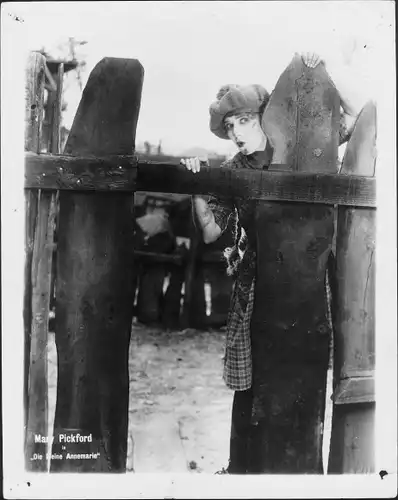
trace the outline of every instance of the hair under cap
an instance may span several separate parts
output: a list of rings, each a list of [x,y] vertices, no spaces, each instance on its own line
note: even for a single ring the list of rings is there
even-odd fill
[[[229,139],[225,129],[224,124],[224,120],[227,114],[242,111],[258,112],[265,100],[269,98],[268,92],[260,85],[256,84],[244,86],[231,84],[221,87],[217,95],[217,100],[210,105],[210,129],[217,137],[224,139]]]

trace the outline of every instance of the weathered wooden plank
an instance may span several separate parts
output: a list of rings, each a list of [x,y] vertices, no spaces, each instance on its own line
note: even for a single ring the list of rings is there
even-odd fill
[[[183,265],[186,260],[185,256],[180,254],[169,254],[136,250],[134,250],[134,256],[144,261],[164,262],[179,265]],[[198,256],[198,261],[204,263],[215,263],[215,264],[224,262],[223,252],[219,251],[214,251],[212,252],[206,252]]]
[[[56,154],[60,152],[60,128],[61,124],[62,102],[63,83],[64,75],[64,66],[62,62],[58,67],[56,78],[56,89],[54,93],[55,95],[54,101],[52,107],[52,125],[51,129],[50,138],[49,151]]]
[[[29,382],[30,360],[31,338],[32,316],[32,262],[37,215],[38,196],[37,192],[30,191],[25,194],[25,259],[24,282],[24,308],[23,312],[24,322],[24,347],[24,406],[25,443],[28,437],[27,428],[29,412]],[[26,448],[26,455],[28,451]]]
[[[41,54],[35,53],[31,53],[27,61],[25,77],[26,78],[25,99],[25,151],[31,151],[35,154],[40,153],[40,139],[43,116],[39,109],[43,109],[44,93],[45,71],[45,58]],[[25,427],[26,429],[29,406],[29,389],[28,382],[29,376],[30,354],[31,325],[32,319],[32,290],[31,273],[32,257],[37,214],[38,193],[35,191],[25,192],[25,277],[24,300],[25,356],[24,392],[25,412]]]
[[[243,169],[233,170],[220,167],[203,167],[200,172],[194,175],[182,166],[165,163],[153,163],[137,161],[135,157],[117,156],[113,158],[75,157],[64,155],[40,155],[26,154],[25,188],[31,188],[72,190],[119,191],[123,192],[144,191],[197,194],[212,194],[231,195],[269,201],[289,201],[335,205],[336,204],[356,206],[376,207],[376,180],[355,175],[347,176],[334,175],[329,173],[290,172],[282,169],[271,171],[248,171]]]
[[[26,157],[25,188],[32,188],[83,191],[109,191],[134,192],[135,188],[136,168],[137,161],[135,157],[123,155],[105,158],[100,158],[85,156],[76,157],[69,155],[34,155],[27,152]]]
[[[375,261],[376,215],[374,211],[363,208],[338,207],[338,215],[336,249],[336,281],[337,285],[336,300],[335,341],[336,347],[335,368],[335,377],[338,382],[335,391],[335,397],[329,469],[330,473],[374,472],[374,424],[375,398],[373,380],[369,378],[375,367]],[[375,176],[376,146],[376,105],[372,102],[368,102],[358,117],[352,135],[347,145],[340,174],[349,175],[353,173],[371,177]],[[355,435],[355,447],[352,441]]]
[[[26,213],[25,224],[25,289],[24,293],[25,369],[24,379],[25,423],[25,464],[28,471],[47,471],[47,445],[48,399],[47,362],[48,312],[47,302],[49,298],[48,268],[50,264],[48,250],[52,242],[52,222],[48,194],[41,197],[40,192],[26,193],[25,200]],[[44,55],[32,52],[29,56],[26,68],[25,121],[25,149],[39,154],[43,117],[45,70],[45,60]],[[44,436],[44,442],[36,442],[35,436]]]
[[[59,63],[54,82],[54,87],[53,92],[50,93],[47,105],[47,112],[50,126],[48,133],[48,151],[54,154],[60,154],[60,138],[62,105],[63,82],[64,76],[64,63]],[[50,301],[50,309],[54,306],[54,297],[56,274],[56,250],[54,244],[54,250],[52,254],[51,282]],[[58,221],[59,199],[59,192],[52,192],[50,193],[56,210],[54,225],[55,223],[54,233],[56,234],[57,223]],[[48,74],[50,71],[47,64]]]
[[[57,84],[53,76],[53,75],[48,67],[47,63],[46,65],[45,69],[45,73],[49,83],[47,84],[45,84],[45,88],[50,91],[54,93],[57,89]]]
[[[33,51],[29,56],[26,67],[25,110],[25,151],[36,153],[40,153],[40,139],[42,126],[43,116],[44,82],[45,82],[45,59],[43,55]]]
[[[47,357],[48,329],[51,283],[52,258],[55,209],[55,197],[47,193],[39,193],[38,209],[32,261],[32,318],[30,352],[29,392],[29,409],[27,429],[28,433],[27,446],[27,458],[32,457],[32,470],[40,470],[45,471],[49,468],[46,456],[48,446],[47,442],[36,442],[36,436],[48,437],[48,398]]]
[[[333,395],[333,400],[336,405],[366,403],[373,403],[375,400],[375,380],[374,376],[364,376],[362,373],[362,376],[356,377],[351,377],[347,379],[341,380]]]
[[[273,164],[288,164],[292,170],[318,172],[333,171],[337,161],[338,136],[329,133],[339,120],[340,114],[340,98],[330,78],[325,78],[325,68],[322,62],[314,69],[309,68],[302,63],[300,55],[296,54],[291,63],[281,75],[273,92],[262,120],[263,128],[274,149]]]
[[[329,206],[293,203],[258,202],[255,214],[255,223],[257,251],[257,267],[254,308],[251,321],[253,380],[252,436],[249,445],[249,461],[248,472],[261,473],[322,473],[322,424],[324,412],[330,334],[324,288],[325,276],[332,244],[334,208]],[[263,116],[263,126],[275,149],[271,169],[286,169],[318,173],[337,173],[338,96],[322,64],[313,70],[306,69],[300,58],[295,58],[280,78]],[[299,191],[292,185],[292,196]],[[313,154],[318,148],[321,159]]]
[[[257,171],[241,169],[233,170],[221,167],[203,167],[199,173],[193,174],[181,166],[166,164],[144,164],[140,161],[138,165],[136,190],[166,191],[178,193],[232,195],[238,197],[257,199],[271,201],[290,201],[329,204],[341,204],[376,207],[376,194],[375,183],[359,176],[352,176],[344,178],[324,169],[319,172],[307,171],[304,165],[300,172],[294,172],[284,171],[291,168],[287,165],[280,165],[278,170]]]
[[[194,222],[190,219],[190,244],[188,258],[185,269],[184,290],[184,299],[182,316],[181,320],[183,328],[186,328],[190,326],[193,312],[193,300],[197,259],[198,249],[200,242],[201,234],[200,236],[199,231]]]
[[[128,193],[93,193],[60,191],[60,203],[56,295],[57,299],[56,328],[56,341],[58,353],[58,380],[53,452],[62,453],[101,453],[88,460],[51,460],[51,471],[114,472],[125,472],[126,466],[129,385],[128,366],[129,343],[133,311],[133,232],[132,196]],[[90,156],[132,155],[134,147],[136,126],[140,105],[144,69],[137,60],[105,58],[91,72],[65,147],[66,154]],[[92,438],[91,442],[66,444],[66,450],[62,450],[61,434],[75,433]]]

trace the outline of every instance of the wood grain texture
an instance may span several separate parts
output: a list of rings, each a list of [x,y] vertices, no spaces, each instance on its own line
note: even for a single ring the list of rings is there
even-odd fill
[[[268,201],[290,201],[336,205],[341,204],[375,207],[375,182],[358,176],[345,177],[334,175],[336,170],[321,170],[317,173],[308,171],[305,165],[299,172],[288,172],[290,166],[286,165],[272,166],[273,170],[266,171],[239,169],[233,170],[221,167],[203,167],[199,173],[193,174],[181,165],[164,164],[160,165],[140,162],[138,166],[136,190],[166,191],[195,194],[210,194],[240,197],[248,197]]]
[[[203,167],[199,173],[193,174],[181,165],[137,161],[135,157],[119,156],[105,158],[75,157],[64,155],[41,155],[25,154],[25,188],[32,188],[89,191],[118,191],[123,192],[144,191],[192,194],[201,194],[230,195],[270,201],[290,201],[322,204],[376,207],[376,187],[375,179],[361,177],[357,175],[343,176],[324,173],[292,172],[283,170],[284,166],[280,165],[280,170],[268,171],[248,171],[244,169],[232,170],[220,167]]]
[[[35,435],[47,436],[48,406],[47,358],[48,320],[48,306],[51,283],[51,255],[53,226],[51,196],[39,192],[25,193],[25,279],[24,302],[25,366],[24,382],[25,422],[25,463],[27,471],[47,471],[46,455],[47,449],[47,442],[35,442]],[[45,58],[42,54],[32,52],[29,56],[26,67],[25,122],[25,149],[39,154],[44,104]]]
[[[338,222],[336,266],[336,275],[338,290],[337,299],[336,338],[338,342],[340,355],[336,360],[339,379],[345,379],[354,372],[357,377],[360,370],[368,371],[374,369],[375,357],[375,255],[376,233],[376,215],[374,211],[365,209],[340,207],[338,213]],[[355,173],[374,178],[375,170],[376,106],[372,103],[368,103],[359,115],[345,153],[341,174]]]
[[[291,170],[317,172],[332,171],[337,161],[338,134],[330,132],[338,129],[340,115],[339,110],[340,100],[337,92],[322,63],[314,69],[306,67],[301,60],[300,56],[296,54],[292,61],[280,77],[268,103],[262,119],[262,126],[274,150],[273,164],[287,164]]]
[[[102,191],[106,192],[113,191],[128,192],[133,193],[135,189],[136,167],[136,157],[120,155],[116,157],[100,158],[84,156],[75,157],[70,155],[34,155],[26,153],[26,165],[25,188],[32,188],[83,191]]]
[[[25,77],[26,79],[25,96],[25,151],[30,151],[36,153],[40,153],[40,140],[43,118],[44,85],[45,81],[45,57],[41,54],[37,52],[31,52],[27,61]]]
[[[322,431],[329,350],[330,329],[327,318],[324,281],[332,244],[334,208],[325,204],[285,203],[258,201],[255,224],[257,247],[257,267],[254,308],[251,323],[253,378],[252,436],[249,442],[250,473],[322,473]],[[329,77],[321,65],[314,70],[304,68],[300,58],[295,58],[280,78],[264,113],[263,126],[274,148],[274,156],[270,170],[292,170],[298,173],[308,172],[317,175],[337,173],[337,145],[338,123],[335,118],[339,105],[337,91],[331,86]],[[292,196],[301,194],[300,188],[291,184]],[[312,190],[311,184],[307,184],[307,192]]]
[[[28,415],[26,459],[33,458],[35,454],[42,455],[41,459],[31,461],[28,470],[38,470],[47,471],[48,467],[46,456],[48,446],[46,442],[36,442],[35,436],[48,436],[48,373],[47,358],[48,330],[50,299],[53,244],[55,211],[55,199],[53,195],[41,192],[39,196],[37,217],[32,259],[31,277],[32,289],[32,305],[29,382],[29,411]]]
[[[52,124],[50,138],[49,151],[56,154],[60,152],[60,130],[61,124],[62,102],[63,85],[64,75],[64,65],[62,62],[58,67],[56,78],[56,89],[54,93],[54,99],[52,107]]]
[[[24,281],[24,304],[23,308],[24,326],[24,414],[25,436],[25,443],[27,438],[27,429],[29,410],[29,382],[30,360],[31,338],[32,316],[32,262],[37,216],[38,193],[33,191],[29,191],[25,193],[25,258]]]
[[[361,404],[334,405],[332,427],[332,439],[330,448],[328,474],[370,474],[375,472],[374,455],[375,444],[374,442],[375,410],[374,403],[359,403]]]
[[[375,282],[376,216],[375,211],[363,208],[339,207],[338,212],[336,251],[336,301],[337,307],[335,325],[335,376],[337,383],[334,396],[336,404],[334,410],[329,472],[333,473],[366,472],[374,472],[374,419],[375,403],[374,380],[369,375],[373,373],[375,366]],[[373,102],[368,102],[359,115],[346,150],[340,175],[354,174],[373,177],[375,173],[377,124],[376,107]],[[355,446],[352,445],[352,435],[355,435]]]
[[[75,432],[92,436],[94,441],[75,446],[74,451],[100,453],[99,458],[92,460],[52,460],[51,471],[112,472],[125,472],[126,466],[129,385],[128,368],[128,352],[133,310],[133,231],[132,196],[128,193],[93,193],[60,191],[60,204],[56,294],[57,298],[56,337],[58,356],[58,381],[53,452],[62,452],[57,436],[64,432]],[[82,96],[65,149],[66,155],[93,156],[131,155],[134,149],[135,131],[139,111],[143,79],[143,68],[137,60],[104,58],[92,71]]]

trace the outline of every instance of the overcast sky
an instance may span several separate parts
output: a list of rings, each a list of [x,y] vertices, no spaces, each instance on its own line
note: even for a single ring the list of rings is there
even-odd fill
[[[89,42],[82,49],[87,58],[87,69],[83,77],[85,83],[92,68],[105,56],[136,58],[143,64],[145,72],[141,109],[137,131],[137,143],[147,140],[155,144],[162,140],[164,151],[177,154],[193,146],[200,146],[222,153],[233,151],[231,143],[217,138],[208,129],[208,108],[220,86],[226,83],[260,83],[271,91],[281,73],[293,57],[294,52],[315,51],[325,58],[328,66],[337,68],[351,87],[361,90],[365,100],[370,97],[377,98],[376,92],[383,70],[380,58],[388,15],[389,2],[326,2],[153,2],[54,2],[9,4],[9,9],[24,19],[21,32],[29,49],[38,49],[43,46],[54,53],[58,44],[70,37]],[[70,128],[81,95],[76,83],[72,81],[66,94],[69,106],[63,123]]]

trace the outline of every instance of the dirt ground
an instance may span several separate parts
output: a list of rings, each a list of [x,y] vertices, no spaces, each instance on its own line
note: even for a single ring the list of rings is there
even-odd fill
[[[213,473],[228,464],[230,420],[233,392],[226,387],[222,379],[222,361],[225,335],[223,331],[206,331],[189,330],[168,332],[134,323],[131,337],[129,363],[130,390],[128,446],[127,469],[134,472],[198,473],[202,472]],[[55,410],[57,370],[57,358],[54,334],[50,334],[48,354],[49,364],[49,423],[51,436]]]
[[[231,411],[233,392],[226,387],[222,379],[222,359],[224,352],[225,332],[221,330],[209,331],[186,330],[182,331],[166,331],[134,323],[131,337],[129,361],[130,391],[127,469],[132,472],[171,473],[213,473],[227,465],[228,458]],[[57,368],[54,335],[50,334],[48,355],[49,363],[49,425],[52,430],[55,409]],[[331,412],[329,383],[327,402],[323,457],[326,464],[330,435]]]
[[[224,350],[225,333],[221,331],[206,331],[189,330],[168,332],[157,329],[149,329],[134,323],[130,348],[130,391],[128,468],[134,467],[135,472],[190,472],[197,473],[204,472],[213,473],[227,465],[229,446],[230,418],[233,392],[227,388],[222,380],[222,358]]]

